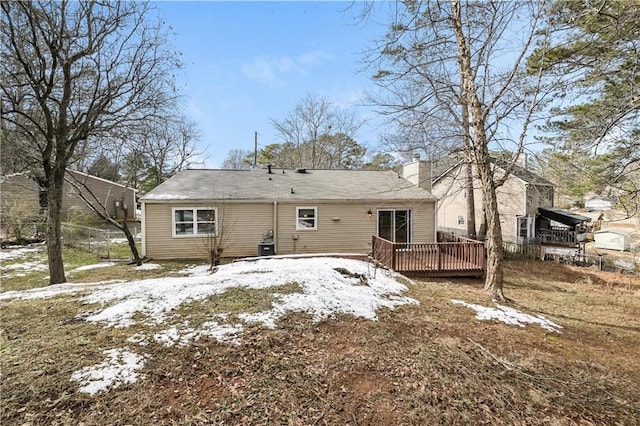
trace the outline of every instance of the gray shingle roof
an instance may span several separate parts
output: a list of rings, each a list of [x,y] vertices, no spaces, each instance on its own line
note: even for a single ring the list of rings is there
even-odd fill
[[[436,200],[431,193],[406,181],[393,171],[314,170],[308,170],[304,173],[299,173],[293,170],[274,169],[271,175],[266,169],[246,170],[213,170],[193,169],[180,172],[151,191],[139,200],[144,201],[167,201],[188,200],[192,201],[221,200],[289,201],[318,200]]]

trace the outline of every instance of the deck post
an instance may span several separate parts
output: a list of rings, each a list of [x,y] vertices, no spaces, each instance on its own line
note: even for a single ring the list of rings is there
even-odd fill
[[[372,236],[372,257],[377,260],[376,257],[376,240],[375,236]]]
[[[391,269],[394,270],[396,270],[396,245],[395,243],[391,243],[392,255],[392,265]]]

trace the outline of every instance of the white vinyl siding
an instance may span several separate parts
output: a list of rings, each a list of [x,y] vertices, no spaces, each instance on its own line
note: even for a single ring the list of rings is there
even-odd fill
[[[376,212],[381,209],[412,210],[412,242],[435,242],[435,203],[431,201],[385,203],[351,202],[329,203],[310,199],[308,203],[278,202],[276,207],[273,202],[261,203],[209,202],[205,204],[144,203],[145,255],[154,259],[191,258],[206,258],[206,236],[186,238],[172,238],[172,209],[206,208],[217,207],[218,233],[224,235],[225,245],[223,257],[258,256],[258,244],[262,242],[269,231],[273,231],[277,254],[312,253],[358,253],[365,254],[371,251],[371,237],[377,233],[377,216],[369,216],[368,211]],[[305,205],[317,206],[316,224],[319,229],[315,232],[296,231],[296,208]],[[275,224],[273,214],[277,209],[277,220]]]

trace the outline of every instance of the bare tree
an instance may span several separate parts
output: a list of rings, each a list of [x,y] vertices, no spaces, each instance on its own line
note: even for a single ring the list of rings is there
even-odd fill
[[[144,189],[150,190],[178,172],[191,166],[199,161],[202,154],[197,145],[201,135],[196,123],[182,116],[173,118],[154,121],[141,126],[135,134],[131,135],[131,140],[146,159],[150,169]]]
[[[252,156],[252,152],[247,150],[237,149],[231,149],[226,158],[222,163],[221,166],[222,169],[247,170],[251,168],[251,160],[248,159]]]
[[[533,1],[506,2],[502,1],[466,2],[452,0],[423,2],[415,1],[399,2],[388,33],[377,49],[377,58],[370,58],[370,64],[378,68],[375,79],[388,95],[377,103],[389,114],[405,118],[409,110],[414,117],[423,117],[429,131],[435,134],[444,127],[442,122],[436,129],[429,117],[446,117],[444,124],[456,130],[458,143],[482,184],[483,206],[487,222],[486,244],[488,259],[485,288],[495,300],[505,300],[502,287],[503,273],[502,236],[496,190],[509,176],[514,165],[524,150],[527,139],[527,131],[548,92],[542,85],[540,74],[527,74],[525,60],[535,47],[546,46],[546,34],[539,31],[543,22],[545,3]],[[493,150],[507,150],[513,154],[502,166],[506,173],[494,174],[489,147]]]
[[[63,1],[41,0],[32,2],[2,2],[0,75],[2,83],[2,126],[21,134],[37,154],[48,201],[47,247],[51,284],[65,282],[61,240],[61,207],[65,172],[79,144],[162,114],[175,95],[172,79],[173,70],[177,67],[176,54],[168,49],[167,36],[161,21],[154,19],[148,3],[131,2]]]
[[[360,157],[364,156],[364,148],[357,144],[354,139],[357,131],[363,124],[356,120],[355,115],[352,111],[344,110],[335,107],[325,98],[308,94],[290,113],[284,120],[271,119],[272,124],[282,139],[282,143],[270,146],[278,145],[284,148],[284,152],[293,154],[286,161],[293,160],[298,167],[317,168],[334,168],[352,152],[358,147],[362,150]]]
[[[216,272],[223,256],[224,251],[229,247],[230,241],[230,235],[233,230],[235,223],[229,211],[228,206],[224,204],[220,204],[209,209],[205,208],[197,210],[197,214],[201,214],[205,217],[198,218],[198,226],[206,227],[205,232],[206,236],[203,241],[204,246],[211,272]],[[196,232],[201,233],[200,228]]]

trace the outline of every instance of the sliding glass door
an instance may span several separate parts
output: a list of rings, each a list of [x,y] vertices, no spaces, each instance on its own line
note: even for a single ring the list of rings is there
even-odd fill
[[[397,243],[411,243],[411,210],[390,210],[378,210],[378,237]]]

